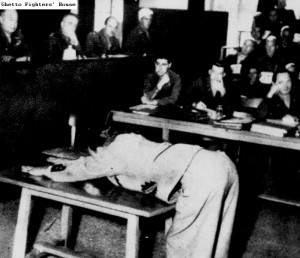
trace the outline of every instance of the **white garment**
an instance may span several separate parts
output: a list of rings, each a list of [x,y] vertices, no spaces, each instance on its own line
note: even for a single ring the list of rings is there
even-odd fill
[[[237,202],[238,194],[238,179],[235,167],[228,157],[222,152],[209,151],[195,145],[181,144],[157,143],[149,141],[140,135],[132,134],[124,134],[118,136],[108,147],[99,148],[91,157],[82,157],[68,166],[66,170],[59,173],[53,173],[51,178],[57,181],[77,181],[106,176],[114,176],[127,188],[141,191],[141,186],[146,182],[153,181],[157,183],[157,189],[156,196],[168,202],[176,201],[176,212],[170,229],[167,235],[167,258],[224,258],[228,257],[228,251]],[[173,197],[169,195],[180,180],[181,188]]]
[[[224,258],[228,257],[228,252],[231,236],[238,196],[238,180],[235,168],[231,161],[221,152],[213,152],[204,150],[198,153],[181,180],[182,186],[182,191],[178,198],[176,205],[176,213],[171,227],[167,235],[167,258]]]

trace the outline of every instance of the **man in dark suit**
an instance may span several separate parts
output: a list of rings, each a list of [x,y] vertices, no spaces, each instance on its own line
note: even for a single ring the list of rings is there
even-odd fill
[[[138,23],[137,27],[132,30],[129,34],[126,41],[124,46],[125,50],[131,54],[140,55],[152,55],[154,50],[154,46],[153,37],[150,30],[150,27],[152,23],[153,11],[148,8],[142,8],[138,13]]]
[[[177,102],[181,89],[181,77],[170,69],[172,64],[169,57],[163,54],[161,55],[157,55],[155,61],[155,72],[150,74],[146,75],[144,82],[144,88],[143,95],[141,99],[143,104],[158,105],[167,105],[174,104]]]
[[[105,57],[106,55],[113,54],[117,54],[121,51],[119,39],[115,36],[115,34],[118,28],[118,22],[114,17],[110,16],[105,21],[105,27],[98,32],[93,32],[89,33],[87,37],[86,48],[86,56],[89,57]]]
[[[3,63],[14,61],[29,61],[30,59],[29,54],[29,50],[28,46],[20,29],[17,29],[18,25],[18,14],[16,10],[10,9],[2,10],[0,14],[0,26],[1,24],[0,33],[0,62]]]
[[[47,56],[50,61],[65,60],[76,59],[82,55],[81,47],[76,34],[76,30],[78,25],[78,19],[77,15],[72,13],[67,13],[63,18],[60,25],[61,29],[58,31],[51,33],[48,39]]]

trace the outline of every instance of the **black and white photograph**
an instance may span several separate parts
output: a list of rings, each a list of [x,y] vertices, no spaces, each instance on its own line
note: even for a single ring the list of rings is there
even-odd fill
[[[0,258],[300,258],[300,0],[6,0],[0,0]]]

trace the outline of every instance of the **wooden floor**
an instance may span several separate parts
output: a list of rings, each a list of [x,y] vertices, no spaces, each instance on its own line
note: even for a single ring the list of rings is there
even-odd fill
[[[294,258],[300,257],[300,210],[299,208],[257,199],[253,199],[248,205],[248,210],[241,206],[237,214],[236,223],[234,231],[231,251],[231,258]],[[107,216],[101,217],[95,214],[92,213],[88,214],[84,214],[78,232],[78,237],[75,243],[76,249],[81,251],[91,250],[91,254],[97,255],[101,257],[116,258],[124,256],[125,245],[125,225],[123,220],[115,220]],[[1,199],[0,206],[0,242],[1,258],[10,258],[11,244],[15,225],[19,199],[17,188],[9,189],[0,184]],[[163,225],[157,224],[158,233],[154,239],[154,244],[150,250],[147,239],[141,251],[141,257],[150,257],[161,258],[165,257],[164,248],[164,242]],[[54,226],[49,228],[45,233],[38,235],[38,238],[42,238],[48,241],[53,241],[53,236],[57,233],[58,225],[54,222]],[[49,203],[50,206],[47,210],[47,217],[55,218],[57,214],[58,209],[53,203]],[[32,233],[37,229],[33,228]],[[49,221],[47,218],[43,221]]]

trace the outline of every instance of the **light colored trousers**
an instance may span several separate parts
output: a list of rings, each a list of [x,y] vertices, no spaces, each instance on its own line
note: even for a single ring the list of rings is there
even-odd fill
[[[195,157],[181,180],[182,185],[182,189],[176,205],[176,213],[171,227],[167,234],[167,258],[224,258],[228,256],[228,252],[231,236],[237,202],[239,187],[238,178],[234,164],[229,159],[223,152],[212,152],[205,150],[201,150]]]

